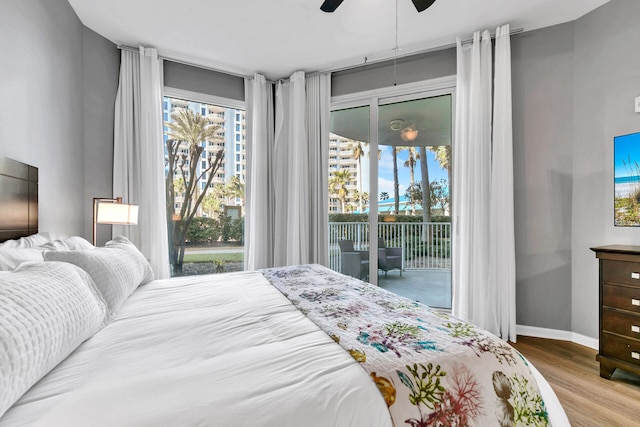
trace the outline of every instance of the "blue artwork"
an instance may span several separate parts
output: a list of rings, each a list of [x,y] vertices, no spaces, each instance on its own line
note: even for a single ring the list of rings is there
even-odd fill
[[[614,137],[614,226],[640,226],[640,132],[632,134]]]

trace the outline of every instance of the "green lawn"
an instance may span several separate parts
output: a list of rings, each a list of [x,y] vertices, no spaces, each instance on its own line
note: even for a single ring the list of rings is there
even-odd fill
[[[228,262],[242,262],[244,259],[244,253],[217,253],[215,254],[185,254],[184,259],[184,263],[194,263],[213,262],[217,261]]]

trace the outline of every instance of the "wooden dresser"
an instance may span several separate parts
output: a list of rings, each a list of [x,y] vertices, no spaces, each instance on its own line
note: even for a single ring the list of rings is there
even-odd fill
[[[617,367],[640,376],[640,246],[611,245],[591,248],[599,260],[599,353],[596,358],[600,363],[600,377],[609,378]]]

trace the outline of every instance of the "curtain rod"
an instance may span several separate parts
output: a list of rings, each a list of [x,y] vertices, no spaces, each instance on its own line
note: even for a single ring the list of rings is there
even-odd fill
[[[161,59],[190,66],[199,68],[214,72],[221,73],[243,78],[253,78],[253,75],[247,75],[239,73],[226,70],[223,70],[200,64],[195,63],[180,59],[165,56],[160,54],[157,56]],[[117,45],[117,49],[139,53],[139,49],[131,46],[125,45]]]
[[[366,56],[363,63],[355,64],[323,71],[315,71],[306,75],[315,75],[327,72],[336,72],[345,71],[362,67],[369,65],[378,64],[386,62],[393,61],[393,58],[387,58],[369,61]],[[430,53],[457,47],[457,42],[448,44],[411,52],[406,54],[398,55],[398,59]],[[510,36],[524,32],[524,28],[511,29],[509,33]],[[462,40],[460,44],[465,45],[473,42],[473,38]],[[495,39],[495,33],[491,33],[491,39]]]
[[[332,69],[309,72],[305,72],[305,76],[314,76],[329,72],[331,73],[364,67],[368,65],[377,64],[393,60],[392,58],[388,58],[370,61],[365,57],[363,63],[356,64]],[[253,75],[248,75],[232,72],[198,64],[179,59],[158,55],[161,59],[186,65],[204,69],[211,71],[230,75],[242,78],[253,78]],[[456,47],[457,43],[449,43],[449,44],[412,52],[403,55],[399,55],[398,58],[405,58],[416,55],[420,55]],[[127,45],[117,45],[118,49],[135,52],[139,52],[139,48],[132,47]],[[509,32],[510,36],[524,32],[523,27],[514,29]],[[290,80],[287,78],[274,80],[265,80],[270,83],[275,83]],[[473,38],[462,40],[461,44],[465,45],[473,42]],[[495,39],[495,33],[491,33],[491,39]]]

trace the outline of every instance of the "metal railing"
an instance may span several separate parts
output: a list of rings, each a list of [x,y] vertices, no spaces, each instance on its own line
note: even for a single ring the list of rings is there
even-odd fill
[[[450,270],[451,266],[451,224],[444,222],[390,222],[388,223],[379,223],[377,236],[384,240],[386,247],[403,247],[403,270],[441,269]],[[369,250],[369,234],[370,228],[368,223],[350,222],[329,222],[329,265],[332,270],[340,271],[340,253],[338,241],[343,240],[353,240],[354,248],[358,250]]]

